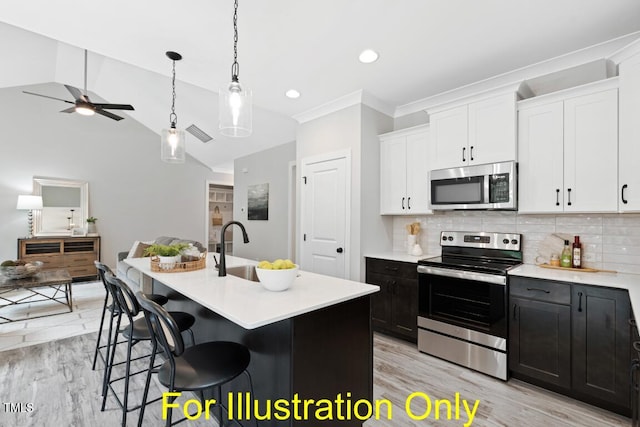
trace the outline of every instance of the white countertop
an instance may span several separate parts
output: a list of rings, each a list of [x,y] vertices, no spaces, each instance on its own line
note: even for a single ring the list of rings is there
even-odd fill
[[[123,260],[129,265],[205,307],[246,329],[252,329],[373,293],[380,291],[378,286],[302,271],[288,290],[280,292],[273,292],[265,289],[258,283],[232,276],[218,277],[218,272],[214,267],[213,254],[208,254],[207,267],[201,270],[179,273],[164,273],[150,271],[150,258],[130,258]],[[230,256],[226,256],[226,268],[248,264],[257,265],[256,261]]]
[[[573,269],[562,270],[545,268],[530,264],[524,264],[509,271],[509,275],[543,279],[575,283],[588,285],[603,286],[628,290],[632,307],[635,313],[640,313],[640,275],[623,273],[587,272],[583,272]]]
[[[405,252],[390,251],[386,252],[368,253],[363,256],[366,258],[372,258],[381,259],[404,262],[415,263],[422,259],[436,257],[441,255],[439,254],[425,254],[418,256],[409,255]]]

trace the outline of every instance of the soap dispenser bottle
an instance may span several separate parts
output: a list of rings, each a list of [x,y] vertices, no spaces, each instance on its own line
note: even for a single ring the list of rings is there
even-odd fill
[[[581,263],[582,255],[582,245],[580,241],[579,236],[575,236],[575,239],[572,248],[572,267],[575,268],[580,268],[582,267]]]
[[[562,267],[570,268],[572,265],[572,253],[571,248],[569,245],[569,240],[565,240],[564,242],[564,246],[563,250],[561,254],[560,265]]]

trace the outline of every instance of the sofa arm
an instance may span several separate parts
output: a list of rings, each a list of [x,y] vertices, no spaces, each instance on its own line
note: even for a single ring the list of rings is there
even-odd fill
[[[117,255],[118,262],[119,261],[121,261],[128,257],[129,252],[127,251],[123,251],[125,252],[119,252]]]

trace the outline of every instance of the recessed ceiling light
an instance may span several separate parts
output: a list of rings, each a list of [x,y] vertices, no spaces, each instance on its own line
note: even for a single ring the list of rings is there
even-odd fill
[[[294,89],[289,89],[291,90],[287,90],[285,94],[288,98],[295,99],[299,98],[301,94],[300,93],[300,92]]]
[[[375,62],[378,58],[379,56],[377,52],[371,49],[366,49],[360,53],[359,57],[359,61],[363,63],[370,63]]]

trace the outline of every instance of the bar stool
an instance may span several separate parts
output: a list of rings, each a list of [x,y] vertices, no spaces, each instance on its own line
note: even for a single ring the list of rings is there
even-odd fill
[[[126,427],[126,421],[127,413],[141,407],[145,403],[132,407],[128,406],[129,381],[132,376],[145,372],[146,368],[136,372],[131,372],[131,362],[142,358],[151,356],[151,361],[155,360],[155,348],[150,354],[132,358],[132,347],[140,341],[153,341],[146,320],[142,317],[134,319],[142,311],[132,290],[123,282],[112,274],[105,274],[105,281],[120,312],[126,315],[129,321],[129,325],[120,331],[121,316],[117,319],[112,349],[105,371],[105,382],[103,386],[103,400],[101,410],[104,411],[109,390],[110,389],[123,412],[122,419],[122,426]],[[191,329],[195,322],[195,318],[191,314],[183,312],[171,312],[176,321],[176,327],[179,334],[186,331],[190,333],[192,344],[195,345],[194,335]],[[119,333],[127,338],[127,345],[126,358],[124,362],[114,363],[116,349]],[[114,379],[111,378],[113,367],[125,363],[125,375]],[[124,380],[124,389],[122,401],[118,396],[112,386],[114,382]]]
[[[112,328],[114,319],[118,316],[121,315],[116,304],[109,304],[110,293],[105,280],[105,273],[113,274],[110,268],[106,265],[96,260],[94,263],[95,265],[102,283],[105,289],[105,297],[102,310],[101,318],[92,365],[92,370],[95,370],[98,355],[99,355],[106,367],[106,362],[109,358],[109,353],[111,342]],[[110,321],[107,342],[106,344],[101,344],[102,335],[105,317],[107,309],[110,313]],[[168,298],[166,296],[158,294],[149,294],[150,299],[160,305],[164,305],[168,302]],[[101,350],[106,348],[106,353],[103,357]]]
[[[185,348],[176,319],[162,307],[152,301],[143,293],[137,291],[136,296],[145,314],[149,329],[152,333],[153,349],[146,381],[138,423],[138,427],[142,425],[146,405],[149,387],[152,373],[157,373],[159,382],[171,392],[193,391],[198,392],[204,406],[204,390],[214,388],[216,392],[216,398],[218,409],[219,424],[223,425],[222,417],[221,386],[231,381],[243,373],[248,376],[251,393],[253,396],[253,387],[250,374],[247,370],[251,357],[250,353],[247,347],[238,343],[225,341],[215,341],[198,344],[189,348]],[[154,367],[155,351],[159,345],[164,352],[166,360],[158,369]],[[172,424],[172,408],[168,407],[166,427],[177,424],[187,419],[186,417]],[[169,397],[169,403],[174,401],[176,397]]]

